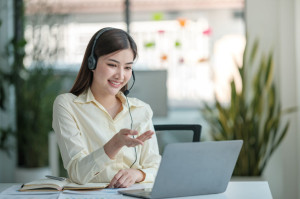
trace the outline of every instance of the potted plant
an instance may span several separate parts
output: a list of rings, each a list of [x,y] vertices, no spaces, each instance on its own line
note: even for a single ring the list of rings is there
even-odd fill
[[[244,141],[233,175],[242,176],[261,176],[271,156],[281,143],[288,130],[289,122],[283,122],[283,114],[296,110],[293,108],[283,111],[282,109],[278,90],[274,81],[274,75],[273,52],[266,56],[261,56],[258,60],[258,42],[256,41],[248,54],[247,45],[244,53],[242,66],[238,66],[242,87],[238,92],[236,88],[236,83],[233,79],[230,84],[231,88],[231,98],[229,103],[221,103],[215,96],[215,102],[212,104],[205,102],[201,111],[211,130],[211,134],[214,140],[233,140],[240,139]]]
[[[42,45],[38,42],[34,43],[30,52],[27,56],[31,59],[30,67],[24,67],[25,49],[27,42],[24,37],[24,29],[25,25],[24,14],[24,6],[22,0],[15,0],[15,22],[14,37],[9,46],[9,53],[13,55],[14,59],[11,82],[15,89],[16,109],[16,132],[15,132],[17,143],[17,163],[18,167],[15,173],[15,178],[16,182],[25,182],[41,178],[46,174],[50,174],[50,170],[48,167],[48,134],[52,129],[52,109],[53,101],[60,91],[60,84],[59,77],[55,75],[49,64],[44,63],[46,60],[50,60],[51,56],[55,56],[58,48],[49,49],[48,46]],[[31,36],[37,40],[41,40],[41,36],[46,34],[37,29],[42,27],[38,24],[33,24],[37,26],[31,29],[41,35],[32,33]]]
[[[58,94],[60,83],[54,75],[52,69],[37,67],[30,70],[23,70],[23,76],[19,78],[21,82],[17,102],[17,139],[18,161],[19,172],[16,181],[23,181],[24,177],[23,171],[28,174],[30,170],[34,169],[35,171],[39,170],[39,172],[50,174],[50,170],[48,167],[48,135],[52,128],[52,106],[55,98]]]

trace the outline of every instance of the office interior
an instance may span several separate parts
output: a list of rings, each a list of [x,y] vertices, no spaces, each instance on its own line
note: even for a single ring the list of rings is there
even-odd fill
[[[282,142],[271,157],[260,179],[268,182],[274,199],[289,198],[300,199],[300,191],[299,187],[300,177],[300,138],[299,134],[300,126],[300,79],[300,57],[296,55],[300,53],[300,0],[220,0],[211,2],[210,0],[178,0],[106,1],[76,1],[64,0],[61,7],[49,6],[46,2],[52,2],[54,6],[59,1],[24,0],[29,6],[25,12],[26,18],[29,22],[25,28],[25,36],[33,38],[34,14],[46,12],[49,8],[49,15],[39,15],[45,18],[52,18],[53,31],[56,37],[49,39],[49,30],[46,26],[41,28],[48,39],[39,43],[44,46],[53,45],[58,37],[58,55],[47,59],[53,65],[55,74],[65,77],[62,91],[67,92],[72,84],[78,70],[88,40],[95,31],[102,27],[111,26],[128,30],[137,42],[140,54],[135,66],[137,81],[131,94],[140,98],[152,106],[154,113],[153,124],[202,124],[202,141],[213,139],[209,134],[209,126],[201,115],[200,108],[204,101],[212,101],[215,89],[218,93],[220,98],[225,104],[230,96],[227,85],[237,72],[234,66],[233,55],[240,63],[246,43],[250,45],[259,40],[258,54],[265,55],[272,51],[274,55],[274,74],[279,92],[282,108],[298,107],[298,110],[284,117],[284,121],[291,121],[288,131]],[[6,0],[0,0],[0,16],[1,22],[0,33],[1,69],[11,72],[13,57],[5,55],[7,42],[14,36],[14,1]],[[9,155],[4,151],[0,149],[0,182],[15,182],[15,175],[17,168],[17,158],[16,149],[12,148]],[[10,86],[5,91],[9,96],[5,103],[6,110],[0,110],[0,127],[15,126],[15,104],[14,88]],[[29,56],[24,59],[24,64],[29,67],[33,62],[33,58]],[[26,50],[27,55],[33,50],[33,43],[28,43]],[[127,16],[124,7],[126,2],[131,4]],[[10,144],[15,145],[15,139],[11,137]]]

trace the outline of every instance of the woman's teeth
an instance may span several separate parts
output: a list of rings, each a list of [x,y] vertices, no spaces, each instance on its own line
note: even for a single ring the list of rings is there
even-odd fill
[[[121,83],[110,81],[113,85],[120,85]]]

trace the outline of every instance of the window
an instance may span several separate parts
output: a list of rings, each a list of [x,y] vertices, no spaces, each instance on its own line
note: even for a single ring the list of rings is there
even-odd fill
[[[137,43],[139,51],[139,57],[135,66],[135,70],[167,70],[168,74],[167,84],[168,90],[168,101],[170,107],[195,107],[200,106],[203,100],[209,101],[213,99],[215,90],[219,98],[225,101],[229,98],[229,87],[228,83],[237,71],[233,60],[241,61],[242,54],[245,43],[245,36],[243,14],[243,0],[218,0],[214,1],[208,0],[131,0],[130,25],[130,32]],[[60,52],[56,62],[56,68],[72,68],[76,71],[79,69],[87,43],[93,34],[101,28],[108,26],[116,27],[126,30],[126,25],[123,14],[125,1],[119,0],[80,1],[63,0],[59,1],[32,1],[44,2],[43,8],[27,7],[27,16],[39,15],[43,12],[58,16],[56,27],[58,33]],[[28,26],[27,30],[33,30]],[[49,46],[52,43],[46,42]]]

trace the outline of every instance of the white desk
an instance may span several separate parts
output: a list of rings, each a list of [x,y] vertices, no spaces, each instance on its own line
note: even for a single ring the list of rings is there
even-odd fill
[[[198,196],[185,197],[183,198],[194,199],[272,199],[272,196],[269,187],[268,183],[263,181],[258,181],[260,182],[230,182],[225,192],[221,194],[206,195]],[[0,183],[0,192],[13,185],[16,185],[16,183]],[[53,198],[57,198],[57,196],[53,196]],[[132,198],[130,197],[122,197],[125,198]],[[4,195],[1,195],[0,193],[0,197]],[[19,199],[20,195],[18,195]]]

